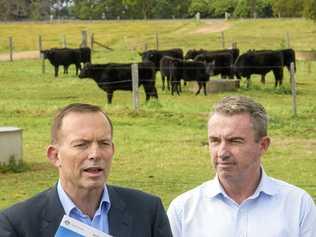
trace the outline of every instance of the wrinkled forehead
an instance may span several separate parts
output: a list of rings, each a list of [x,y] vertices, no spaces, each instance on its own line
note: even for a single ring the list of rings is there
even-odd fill
[[[91,128],[95,127],[96,130],[104,129],[109,131],[112,137],[112,126],[110,122],[106,116],[101,112],[98,111],[94,112],[80,112],[72,111],[74,112],[70,112],[63,117],[60,128],[59,129],[59,134],[60,136],[63,132],[67,132],[71,131],[76,132],[76,128],[78,131],[87,128],[85,127],[89,127]]]
[[[254,126],[253,125],[253,121],[249,113],[244,112],[238,113],[228,114],[224,113],[216,112],[212,114],[211,114],[208,121],[208,130],[209,132],[216,129],[228,129],[226,128],[234,129],[241,128],[246,129],[248,128],[253,130]]]

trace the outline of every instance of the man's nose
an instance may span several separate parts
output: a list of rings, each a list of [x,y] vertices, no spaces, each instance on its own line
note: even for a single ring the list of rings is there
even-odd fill
[[[219,147],[218,154],[219,158],[224,161],[229,159],[230,158],[230,154],[229,149],[226,143],[227,142],[222,142]]]
[[[93,145],[92,143],[89,149],[88,156],[89,159],[98,159],[100,157],[99,153],[100,155],[99,149],[100,151],[98,144],[93,143]]]

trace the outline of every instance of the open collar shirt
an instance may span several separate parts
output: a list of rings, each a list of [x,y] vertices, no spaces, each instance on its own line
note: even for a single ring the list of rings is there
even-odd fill
[[[99,206],[95,213],[94,217],[92,219],[87,215],[83,213],[82,212],[72,201],[70,198],[63,189],[61,184],[59,180],[57,186],[58,195],[65,212],[65,214],[90,226],[91,226],[105,233],[109,234],[109,226],[108,213],[111,205],[108,192],[106,185],[104,186],[104,190],[101,198]]]
[[[262,176],[256,191],[239,205],[226,194],[219,181],[217,176],[213,179],[181,195],[172,201],[167,212],[174,237],[316,237],[316,208],[313,199],[304,190],[279,180],[268,177],[262,168]]]

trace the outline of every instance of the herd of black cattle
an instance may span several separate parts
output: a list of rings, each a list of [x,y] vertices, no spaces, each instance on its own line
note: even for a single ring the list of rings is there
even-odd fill
[[[247,78],[247,87],[249,86],[249,82],[251,74],[257,74],[261,75],[261,82],[265,84],[265,75],[272,70],[275,78],[275,87],[281,86],[283,78],[283,67],[287,67],[290,72],[290,66],[293,61],[295,71],[295,53],[293,49],[271,50],[250,50],[242,54],[237,48],[212,51],[200,49],[200,50],[191,49],[184,55],[183,50],[179,48],[166,50],[150,50],[140,53],[142,60],[138,65],[139,86],[143,85],[147,101],[150,97],[159,98],[155,84],[156,72],[160,70],[162,81],[162,90],[165,90],[165,81],[166,79],[168,91],[171,89],[172,96],[175,93],[180,94],[181,90],[181,81],[196,81],[199,87],[196,93],[198,95],[203,86],[204,93],[206,96],[206,82],[209,80],[210,76],[219,75],[223,78],[227,78],[231,79],[235,77],[239,79],[243,77]],[[77,76],[80,69],[79,78],[92,78],[97,84],[102,89],[107,93],[107,100],[109,104],[112,102],[113,92],[116,90],[132,90],[132,74],[131,67],[132,63],[121,63],[91,64],[91,49],[86,47],[77,49],[63,48],[54,48],[41,51],[44,59],[48,59],[55,69],[55,77],[58,77],[58,68],[60,65],[64,67],[64,73],[68,73],[68,66],[75,63]],[[80,64],[83,63],[83,68]]]

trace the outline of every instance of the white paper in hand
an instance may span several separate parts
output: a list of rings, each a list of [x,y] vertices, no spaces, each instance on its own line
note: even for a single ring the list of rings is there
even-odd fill
[[[55,232],[55,237],[113,237],[103,232],[88,225],[77,220],[66,215],[64,215],[64,216],[56,233]]]

